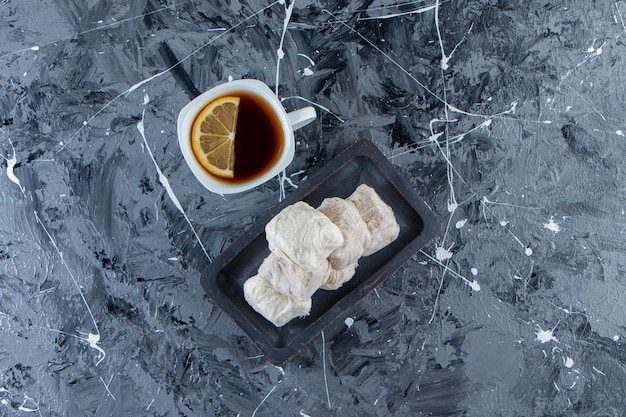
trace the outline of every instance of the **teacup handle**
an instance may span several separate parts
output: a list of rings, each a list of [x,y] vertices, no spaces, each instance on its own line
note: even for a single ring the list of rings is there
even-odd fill
[[[306,125],[315,120],[316,116],[316,112],[314,108],[309,106],[288,113],[287,116],[292,127],[294,131]]]

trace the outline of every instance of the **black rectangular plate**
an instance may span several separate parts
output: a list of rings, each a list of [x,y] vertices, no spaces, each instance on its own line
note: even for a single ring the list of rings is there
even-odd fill
[[[213,261],[207,273],[201,277],[202,286],[207,293],[251,339],[271,363],[280,367],[290,360],[325,329],[359,301],[439,233],[440,221],[415,193],[407,182],[377,148],[369,140],[361,140],[348,147],[334,159],[310,177],[286,199],[263,215],[244,234]],[[318,290],[313,296],[311,313],[306,318],[293,320],[282,327],[278,328],[254,311],[244,299],[243,286],[245,280],[256,274],[261,263],[270,253],[265,236],[265,225],[282,209],[298,201],[304,201],[317,208],[325,197],[347,198],[361,183],[372,187],[393,210],[400,227],[399,236],[394,242],[372,255],[361,258],[355,274],[351,280],[335,291]]]

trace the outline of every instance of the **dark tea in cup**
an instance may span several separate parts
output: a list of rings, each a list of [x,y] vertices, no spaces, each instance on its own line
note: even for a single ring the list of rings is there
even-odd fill
[[[293,160],[295,150],[294,131],[314,120],[317,116],[314,108],[309,106],[288,113],[276,95],[261,80],[243,79],[219,85],[195,98],[180,111],[178,119],[178,137],[180,147],[186,162],[195,176],[208,190],[221,194],[229,194],[249,190],[267,181],[281,173]]]
[[[263,175],[276,164],[283,148],[284,134],[280,120],[272,108],[261,96],[245,91],[232,91],[226,96],[217,98],[200,111],[193,123],[191,134],[192,148],[194,155],[209,174],[214,175],[218,180],[236,184],[249,181]],[[222,161],[218,158],[221,148],[229,147],[232,154],[232,169],[227,172],[212,167]],[[218,123],[212,123],[206,118],[217,119]],[[221,102],[226,102],[221,106],[215,104]],[[222,123],[220,118],[228,122]],[[228,135],[224,132],[225,127]]]

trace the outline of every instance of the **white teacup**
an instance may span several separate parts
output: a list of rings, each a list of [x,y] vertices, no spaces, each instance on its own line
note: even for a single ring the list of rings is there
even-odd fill
[[[177,128],[179,144],[186,162],[195,176],[206,189],[219,194],[230,194],[249,190],[273,178],[285,169],[293,160],[295,148],[294,131],[313,121],[316,117],[315,109],[310,106],[287,113],[280,101],[265,83],[252,79],[242,79],[221,84],[209,90],[197,97],[185,106],[179,113]],[[263,103],[265,107],[276,117],[280,126],[278,137],[280,149],[277,157],[272,159],[272,163],[258,174],[246,179],[231,179],[221,178],[209,173],[195,157],[191,141],[191,133],[194,120],[207,105],[218,98],[226,96],[237,96],[238,94],[247,96]],[[257,135],[262,135],[266,132],[259,131]],[[237,135],[234,142],[237,143]]]

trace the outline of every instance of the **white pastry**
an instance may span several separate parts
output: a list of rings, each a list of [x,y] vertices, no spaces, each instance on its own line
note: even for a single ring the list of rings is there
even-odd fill
[[[271,253],[263,262],[258,270],[258,275],[267,279],[273,286],[278,291],[299,301],[304,301],[311,298],[313,294],[326,280],[330,273],[331,268],[328,260],[324,260],[319,266],[312,271],[308,272],[299,266],[273,253]]]
[[[370,233],[356,206],[352,202],[336,197],[331,197],[323,200],[322,204],[316,209],[324,214],[341,230],[344,240],[343,244],[329,255],[328,259],[334,269],[339,270],[346,268],[353,264],[355,264],[362,255],[371,238]]]
[[[277,327],[281,327],[296,317],[302,317],[309,314],[311,307],[311,299],[303,301],[299,301],[294,298],[285,295],[277,291],[267,279],[256,275],[246,280],[243,287],[245,299],[252,308],[272,323]]]
[[[331,268],[330,272],[327,276],[326,281],[322,284],[320,288],[326,290],[335,290],[339,288],[348,281],[354,276],[357,265],[357,263],[353,263],[347,267],[340,270],[338,270]]]
[[[316,210],[307,203],[300,201],[285,208],[274,217],[266,226],[265,230],[269,248],[273,252],[298,265],[309,273],[316,268],[336,249],[342,245],[344,240],[340,229],[322,213]]]
[[[363,256],[367,256],[381,249],[391,243],[398,237],[400,229],[393,212],[392,208],[383,201],[373,188],[361,183],[348,199],[355,205],[366,224],[371,236],[370,240],[364,251]]]

